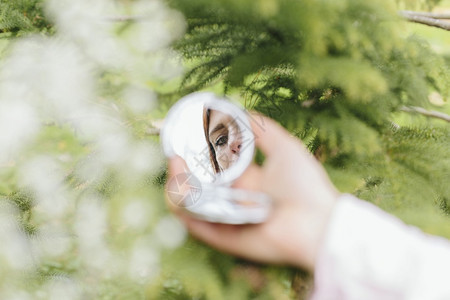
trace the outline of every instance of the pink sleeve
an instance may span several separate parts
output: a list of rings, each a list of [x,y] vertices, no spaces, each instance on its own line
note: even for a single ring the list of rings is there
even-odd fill
[[[350,195],[343,195],[336,206],[330,221],[328,229],[319,253],[315,271],[315,287],[311,300],[346,299],[365,300],[369,299],[380,300],[395,299],[428,300],[437,299],[450,300],[450,242],[442,238],[427,235],[414,227],[406,225],[396,218],[386,213],[370,203],[358,199]]]

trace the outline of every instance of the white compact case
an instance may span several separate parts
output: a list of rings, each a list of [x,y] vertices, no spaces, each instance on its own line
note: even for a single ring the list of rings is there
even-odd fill
[[[197,92],[186,96],[179,100],[168,112],[161,131],[161,140],[165,155],[169,158],[177,155],[184,159],[184,172],[177,174],[171,174],[167,187],[167,195],[170,201],[197,218],[213,222],[233,224],[260,223],[265,221],[269,216],[272,205],[271,199],[263,193],[232,188],[233,182],[242,175],[248,166],[252,163],[255,149],[254,136],[251,127],[248,113],[235,104],[210,92]]]

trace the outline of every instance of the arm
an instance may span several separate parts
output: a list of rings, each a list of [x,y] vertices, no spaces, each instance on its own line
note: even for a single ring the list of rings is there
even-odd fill
[[[370,204],[347,195],[340,195],[329,180],[323,168],[306,150],[300,142],[271,119],[255,117],[263,126],[251,124],[256,136],[256,145],[267,155],[263,166],[251,165],[235,183],[234,187],[265,192],[275,200],[274,212],[265,223],[254,225],[233,225],[209,223],[191,218],[175,207],[171,208],[184,222],[192,235],[216,248],[228,253],[256,261],[297,266],[316,273],[316,288],[312,299],[449,299],[450,247],[447,241],[426,236],[415,229],[409,227]],[[182,158],[172,158],[169,163],[169,177],[184,171]]]
[[[360,200],[350,195],[342,195],[338,201],[330,220],[315,268],[315,291],[311,299],[450,299],[450,243],[445,239],[427,235],[414,227],[406,225],[396,218],[388,214],[371,204]]]

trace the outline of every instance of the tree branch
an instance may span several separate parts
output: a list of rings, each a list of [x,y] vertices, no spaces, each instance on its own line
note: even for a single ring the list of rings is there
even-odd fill
[[[142,15],[131,16],[129,15],[125,15],[123,16],[108,16],[103,18],[104,21],[115,22],[138,22],[146,20],[144,19],[148,19],[150,18]]]
[[[160,135],[160,132],[163,125],[165,119],[157,119],[159,120],[154,120],[150,122],[151,127],[147,128],[145,133],[148,135]]]
[[[431,18],[436,19],[450,19],[450,14],[448,13],[440,13],[424,12],[420,12],[404,10],[405,11],[400,11],[401,15],[403,12],[404,14],[413,15]]]
[[[419,13],[408,11],[399,11],[400,15],[407,19],[407,20],[412,22],[426,25],[443,29],[449,31],[450,31],[450,22],[443,21],[439,19],[431,17],[432,13]]]
[[[450,122],[450,115],[445,114],[445,113],[434,111],[429,111],[425,109],[420,107],[410,106],[404,106],[400,108],[400,110],[405,112],[416,113],[421,114],[425,116],[440,119],[449,122]]]

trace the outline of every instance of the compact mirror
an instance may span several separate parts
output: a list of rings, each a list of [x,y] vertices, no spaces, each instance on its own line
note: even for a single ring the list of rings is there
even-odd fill
[[[161,133],[161,139],[166,157],[180,156],[185,161],[185,173],[176,175],[168,185],[168,196],[170,200],[200,218],[215,222],[230,223],[256,223],[264,221],[268,215],[270,206],[270,200],[265,194],[230,188],[231,184],[243,173],[252,161],[255,149],[254,136],[251,128],[248,114],[238,106],[225,99],[208,92],[197,92],[184,97],[177,102],[170,110],[165,120]]]

